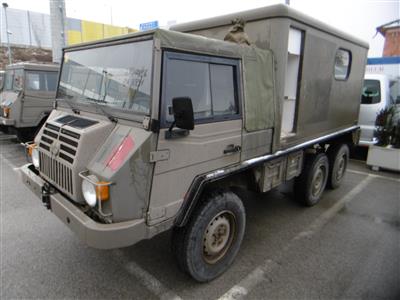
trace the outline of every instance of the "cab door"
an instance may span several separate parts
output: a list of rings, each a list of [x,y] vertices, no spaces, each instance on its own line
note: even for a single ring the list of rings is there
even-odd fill
[[[25,74],[25,88],[21,119],[22,123],[28,126],[35,126],[39,124],[42,118],[52,110],[53,104],[55,97],[57,82],[57,72],[41,71],[27,70]]]
[[[148,223],[151,225],[172,217],[177,213],[182,203],[184,196],[193,180],[197,175],[206,173],[238,163],[240,159],[240,153],[242,138],[242,118],[240,82],[240,60],[174,52],[164,52],[163,57],[163,67],[160,110],[160,120],[161,128],[158,140],[157,150],[154,154],[155,165],[148,217]],[[165,136],[173,120],[172,101],[174,97],[189,97],[192,101],[195,123],[194,129],[186,136],[171,138]]]

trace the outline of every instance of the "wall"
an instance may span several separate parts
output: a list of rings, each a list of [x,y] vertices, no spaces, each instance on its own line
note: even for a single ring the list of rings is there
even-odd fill
[[[50,49],[45,49],[33,47],[11,47],[12,54],[14,63],[19,62],[25,61],[38,62],[52,62],[52,54]],[[0,49],[0,70],[4,70],[6,65],[8,65],[7,47],[2,46]]]

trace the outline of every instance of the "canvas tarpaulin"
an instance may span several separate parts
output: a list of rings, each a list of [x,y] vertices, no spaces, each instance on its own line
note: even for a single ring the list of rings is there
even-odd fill
[[[163,30],[155,30],[154,37],[160,41],[161,47],[191,52],[242,59],[244,96],[244,125],[246,130],[250,132],[274,127],[275,117],[275,111],[274,72],[274,58],[271,50],[260,49],[253,46],[240,45],[233,43],[203,37],[198,35],[186,34],[178,32]]]

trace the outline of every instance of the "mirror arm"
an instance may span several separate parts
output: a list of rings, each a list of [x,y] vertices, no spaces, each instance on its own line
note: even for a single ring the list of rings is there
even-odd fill
[[[171,124],[168,131],[171,132],[172,132],[172,130],[174,127],[176,123],[175,119]]]

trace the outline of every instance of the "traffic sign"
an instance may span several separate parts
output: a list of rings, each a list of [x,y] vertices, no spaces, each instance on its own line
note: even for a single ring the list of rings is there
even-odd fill
[[[158,22],[159,21],[151,21],[153,22],[141,23],[140,26],[140,30],[143,31],[155,29],[159,27]]]

